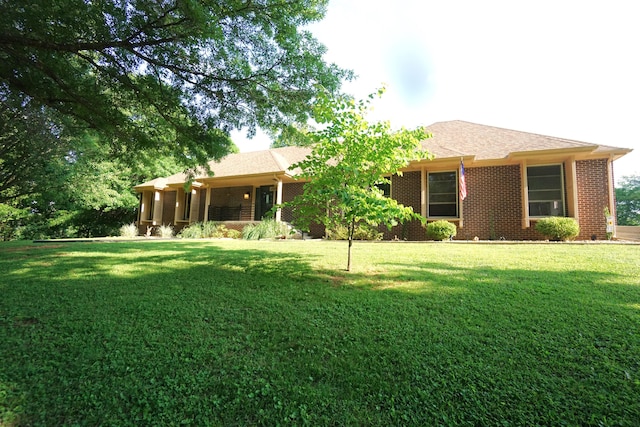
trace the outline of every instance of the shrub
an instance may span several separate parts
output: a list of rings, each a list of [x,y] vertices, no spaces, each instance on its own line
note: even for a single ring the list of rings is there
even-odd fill
[[[231,229],[227,229],[224,224],[213,222],[200,222],[191,224],[180,231],[177,236],[181,238],[188,238],[192,239],[205,238],[240,238],[241,233],[239,231]]]
[[[212,221],[197,223],[201,227],[202,233],[202,238],[208,238],[217,237],[215,238],[224,237],[219,235],[218,231],[219,227],[223,227],[225,226]]]
[[[457,232],[456,226],[452,223],[448,221],[444,220],[439,220],[427,224],[427,237],[434,240],[445,240],[450,238],[456,236]]]
[[[365,223],[355,225],[353,240],[367,240],[374,241],[382,239],[383,233],[378,231],[377,229]],[[327,238],[330,240],[348,240],[348,228],[342,224],[338,224],[330,230],[327,230]]]
[[[172,226],[168,225],[163,225],[159,227],[158,228],[158,233],[160,237],[165,238],[170,238],[174,236],[174,230]]]
[[[538,220],[535,226],[535,229],[550,240],[557,240],[559,241],[570,240],[576,237],[580,231],[577,221],[573,218],[563,217],[549,217]]]
[[[134,238],[138,236],[138,228],[136,224],[134,223],[129,223],[131,224],[126,224],[121,226],[119,230],[119,233],[120,237],[130,238]]]
[[[264,220],[256,224],[250,224],[244,227],[242,231],[242,238],[246,240],[255,240],[275,238],[284,239],[291,237],[296,232],[286,223],[282,222],[278,222],[272,219],[268,220]]]
[[[198,239],[203,237],[202,232],[202,223],[194,223],[183,228],[177,235],[177,237],[181,238],[194,239]]]
[[[239,239],[242,237],[242,233],[240,231],[233,229],[227,229],[225,233],[225,237],[235,239]]]

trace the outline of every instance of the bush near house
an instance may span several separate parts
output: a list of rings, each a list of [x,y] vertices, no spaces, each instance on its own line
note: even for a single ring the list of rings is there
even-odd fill
[[[427,224],[427,237],[434,240],[445,240],[456,236],[457,232],[456,226],[452,223],[448,221],[444,220],[439,220]]]
[[[243,228],[241,235],[243,239],[248,240],[275,239],[286,239],[292,237],[296,232],[286,223],[273,220],[264,220],[255,224],[249,224]]]
[[[180,231],[177,235],[177,237],[182,238],[196,239],[203,238],[240,238],[240,231],[229,229],[223,224],[210,221],[208,222],[199,222],[191,224]]]
[[[535,229],[548,239],[560,241],[571,240],[578,236],[580,231],[579,225],[574,218],[562,217],[547,217],[539,220],[535,225]]]
[[[373,241],[382,240],[384,234],[368,224],[359,224],[355,226],[353,238],[355,240],[362,240]],[[336,224],[333,228],[327,231],[327,238],[330,240],[348,240],[348,233],[349,231],[347,227],[341,224]]]
[[[134,223],[130,223],[128,224],[122,225],[119,230],[119,237],[133,238],[137,237],[139,233],[138,232],[138,228],[136,224]]]

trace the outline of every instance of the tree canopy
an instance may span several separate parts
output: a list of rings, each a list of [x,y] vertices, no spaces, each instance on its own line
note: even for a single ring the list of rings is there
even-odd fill
[[[616,213],[618,225],[635,226],[640,226],[640,176],[633,175],[631,176],[626,176],[621,179],[620,186],[615,190],[616,194]]]
[[[0,80],[7,91],[29,98],[35,105],[46,106],[81,126],[99,130],[113,153],[124,154],[159,147],[190,168],[225,155],[231,145],[228,135],[231,130],[245,128],[251,134],[258,126],[273,130],[292,122],[304,122],[319,86],[333,92],[350,73],[322,60],[325,48],[301,27],[324,17],[327,0],[282,1],[278,0],[163,0],[108,0],[96,2],[83,0],[9,0],[0,2]]]
[[[344,97],[320,96],[314,111],[315,119],[323,128],[308,134],[314,142],[311,155],[292,167],[301,169],[297,177],[306,180],[303,193],[284,205],[293,209],[295,216],[294,225],[307,231],[311,222],[319,222],[329,229],[340,223],[348,229],[348,249],[347,270],[351,269],[351,249],[355,228],[360,222],[375,226],[382,224],[390,227],[410,219],[423,219],[409,207],[405,207],[390,197],[385,197],[378,185],[390,182],[390,175],[401,174],[401,169],[411,161],[432,157],[421,148],[421,141],[430,135],[422,128],[393,131],[389,122],[370,123],[365,119],[376,95],[372,94],[365,100],[357,101]],[[377,91],[378,96],[383,95],[384,89]]]

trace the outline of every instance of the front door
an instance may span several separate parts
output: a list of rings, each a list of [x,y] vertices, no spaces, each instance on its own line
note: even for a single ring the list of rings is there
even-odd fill
[[[264,219],[267,212],[273,208],[274,202],[274,192],[272,186],[263,186],[256,189],[256,197],[255,220],[260,220]]]

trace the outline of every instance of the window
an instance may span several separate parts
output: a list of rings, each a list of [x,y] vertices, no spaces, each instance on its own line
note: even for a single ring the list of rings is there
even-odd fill
[[[428,217],[458,217],[458,192],[457,187],[458,183],[456,170],[447,172],[429,173],[428,176]]]
[[[183,210],[182,215],[182,219],[185,220],[189,220],[190,218],[191,205],[192,197],[192,193],[193,192],[189,191],[184,193]]]
[[[391,184],[389,183],[381,183],[374,185],[383,192],[384,197],[388,197],[387,198],[391,197]]]
[[[564,196],[563,173],[562,165],[546,165],[542,166],[533,166],[527,167],[527,178],[529,207],[529,216],[533,217],[556,216],[564,216]]]

